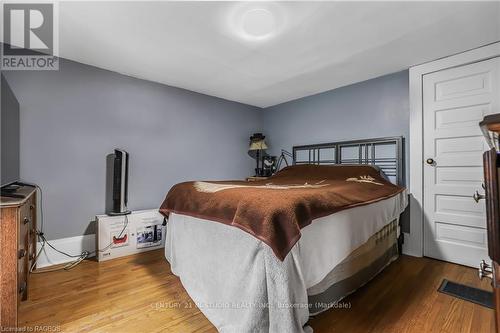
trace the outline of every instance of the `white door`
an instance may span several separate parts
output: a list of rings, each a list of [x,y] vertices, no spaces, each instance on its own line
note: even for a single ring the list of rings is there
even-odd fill
[[[435,258],[460,264],[476,267],[482,259],[487,259],[486,213],[484,199],[477,204],[472,197],[476,190],[484,195],[483,184],[482,154],[488,148],[478,125],[484,116],[491,113],[500,113],[499,105],[500,85],[500,57],[492,59],[424,75],[423,83],[424,129],[424,255]]]

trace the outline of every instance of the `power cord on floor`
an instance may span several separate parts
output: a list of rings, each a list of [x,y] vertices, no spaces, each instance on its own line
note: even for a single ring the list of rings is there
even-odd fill
[[[61,270],[69,270],[75,267],[88,257],[90,253],[87,251],[83,251],[80,255],[74,256],[59,250],[47,241],[43,233],[37,230],[37,236],[42,240],[42,244],[34,259],[32,264],[30,268],[30,273],[40,273],[51,272]],[[57,252],[58,252],[68,257],[77,258],[77,259],[69,263],[62,267],[52,268],[54,269],[33,270],[36,264],[40,255],[44,249],[46,244],[47,245]]]
[[[42,245],[37,253],[29,270],[30,273],[41,273],[52,272],[62,270],[69,270],[75,267],[79,264],[84,260],[93,254],[105,251],[114,244],[112,240],[105,248],[92,251],[84,251],[78,255],[72,255],[58,249],[48,242],[44,235],[43,230],[44,219],[43,218],[43,192],[40,186],[33,184],[29,184],[35,187],[39,191],[40,195],[40,222],[41,229],[35,231],[38,237],[39,243],[41,239]],[[64,266],[51,269],[34,270],[40,255],[45,249],[45,245],[47,245],[55,251],[61,254],[70,258],[78,258],[75,260],[70,262]],[[117,238],[121,238],[128,225],[128,216],[124,214],[124,219],[125,219],[123,228],[119,234]]]

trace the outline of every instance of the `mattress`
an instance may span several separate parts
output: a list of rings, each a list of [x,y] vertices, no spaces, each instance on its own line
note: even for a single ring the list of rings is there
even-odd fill
[[[387,225],[370,238],[369,240],[352,252],[349,256],[331,270],[321,282],[307,289],[310,315],[314,315],[329,309],[329,308],[338,306],[341,300],[368,282],[387,266],[399,257],[397,240],[399,235],[398,220],[396,219]]]
[[[310,294],[320,295],[325,294],[330,286],[339,282],[339,278],[328,281],[328,276],[354,252],[398,218],[406,206],[407,194],[403,192],[390,198],[363,206],[356,207],[314,220],[311,224],[302,229],[302,236],[283,261],[278,259],[268,245],[240,229],[227,225],[180,214],[171,214],[167,227],[165,254],[173,273],[179,276],[184,287],[198,307],[220,332],[302,332],[310,314],[323,309],[310,309]],[[369,267],[370,262],[362,266]]]
[[[366,242],[379,231],[394,220],[398,219],[407,204],[407,195],[405,191],[396,196],[368,205],[356,207],[314,220],[312,224],[302,229],[302,237],[297,244],[300,252],[300,263],[305,273],[305,279],[306,287],[309,288],[317,284],[338,264],[357,248]]]

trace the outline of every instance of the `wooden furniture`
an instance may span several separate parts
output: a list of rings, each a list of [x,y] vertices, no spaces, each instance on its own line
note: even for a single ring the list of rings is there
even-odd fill
[[[479,270],[480,277],[486,276],[492,279],[492,283],[494,296],[495,310],[496,332],[500,333],[500,199],[499,191],[500,167],[500,143],[498,137],[500,133],[500,114],[494,114],[485,117],[480,125],[484,135],[491,149],[483,154],[484,180],[485,195],[482,195],[477,192],[473,196],[476,201],[486,199],[487,222],[488,254],[492,262],[492,267],[482,261]]]
[[[29,269],[36,255],[36,187],[24,186],[15,192],[25,197],[22,198],[1,197],[0,202],[0,294],[1,298],[0,311],[0,331],[7,331],[17,327],[18,313],[18,307],[20,303],[28,298],[28,287]]]
[[[247,176],[246,181],[252,182],[250,181],[256,181],[268,179],[270,177],[266,177],[250,176],[252,177],[248,177]]]

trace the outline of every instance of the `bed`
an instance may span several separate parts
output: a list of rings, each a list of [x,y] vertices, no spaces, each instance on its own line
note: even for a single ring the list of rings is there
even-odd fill
[[[399,216],[407,205],[407,195],[404,189],[402,137],[330,143],[293,147],[293,165],[261,184],[238,182],[197,182],[178,184],[170,191],[160,211],[168,217],[165,255],[174,274],[179,276],[184,287],[198,307],[220,332],[302,332],[312,330],[306,325],[310,316],[340,305],[339,301],[366,283],[398,257],[400,244]],[[296,198],[300,209],[293,209],[289,217],[275,205],[266,210],[266,203],[280,197]],[[257,215],[245,202],[262,198],[260,204],[268,215]],[[222,200],[230,192],[243,193],[243,197],[236,197],[235,211],[228,210],[231,204]],[[363,189],[361,196],[369,201],[349,201],[349,188]],[[296,214],[300,217],[296,223],[310,219],[296,228],[283,228],[280,223],[294,219]],[[325,208],[333,201],[347,204],[329,215]],[[298,181],[291,182],[287,174],[299,175]],[[255,220],[256,216],[261,220],[271,219],[265,225]],[[373,201],[376,192],[385,194]],[[276,225],[281,225],[277,230],[267,230]],[[256,197],[250,200],[252,191],[256,191]],[[180,188],[185,196],[175,194]],[[213,206],[220,206],[218,212],[214,212]],[[282,186],[302,186],[290,189]],[[302,195],[312,199],[303,201]],[[345,187],[338,191],[339,184]],[[318,212],[318,205],[324,210]]]

